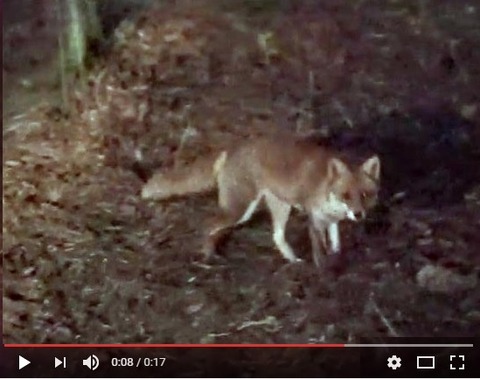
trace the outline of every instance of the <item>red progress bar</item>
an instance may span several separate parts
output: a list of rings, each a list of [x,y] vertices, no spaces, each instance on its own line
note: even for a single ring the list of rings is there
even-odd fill
[[[4,344],[4,347],[9,348],[341,348],[345,347],[345,344]]]

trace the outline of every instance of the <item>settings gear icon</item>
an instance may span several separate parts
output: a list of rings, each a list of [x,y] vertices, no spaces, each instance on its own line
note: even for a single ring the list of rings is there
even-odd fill
[[[387,366],[393,370],[395,370],[401,367],[401,358],[396,356],[397,355],[394,355],[390,357],[386,360],[388,361]]]

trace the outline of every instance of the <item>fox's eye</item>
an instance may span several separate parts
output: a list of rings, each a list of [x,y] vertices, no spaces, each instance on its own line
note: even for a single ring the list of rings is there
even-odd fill
[[[347,201],[351,200],[351,196],[349,192],[346,192],[342,194],[342,198]]]
[[[370,199],[375,199],[377,195],[376,192],[372,191],[365,191],[361,193],[362,200],[363,199],[365,200]]]

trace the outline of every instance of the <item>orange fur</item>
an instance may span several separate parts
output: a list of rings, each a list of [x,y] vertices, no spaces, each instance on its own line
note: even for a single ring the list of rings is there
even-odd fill
[[[218,188],[218,197],[219,209],[210,221],[203,250],[207,257],[214,252],[219,240],[226,234],[228,230],[249,220],[263,199],[272,216],[274,242],[285,259],[292,262],[299,260],[285,238],[285,229],[292,207],[299,209],[308,214],[310,221],[309,229],[315,263],[319,265],[320,245],[329,253],[336,253],[340,251],[340,241],[338,227],[340,221],[348,219],[356,221],[364,218],[367,212],[376,202],[380,176],[380,159],[376,156],[371,157],[358,167],[352,168],[335,153],[305,140],[290,138],[263,137],[255,140],[246,142],[237,147],[197,161],[193,164],[178,170],[156,174],[147,182],[142,191],[142,198],[164,199],[176,195],[183,195]]]

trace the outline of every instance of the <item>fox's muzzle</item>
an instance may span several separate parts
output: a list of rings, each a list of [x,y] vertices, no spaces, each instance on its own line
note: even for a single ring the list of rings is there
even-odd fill
[[[360,221],[364,219],[365,219],[365,211],[355,211],[349,210],[347,216],[350,220],[355,221]]]

